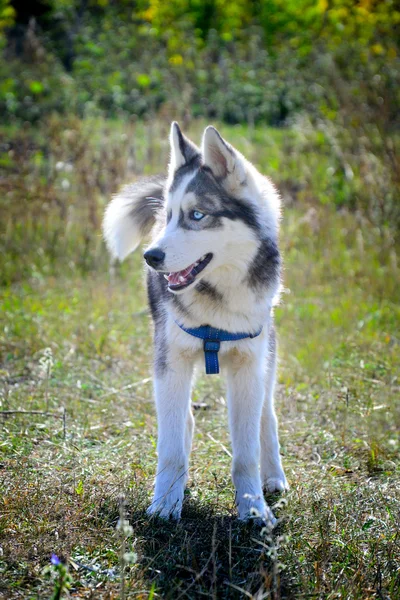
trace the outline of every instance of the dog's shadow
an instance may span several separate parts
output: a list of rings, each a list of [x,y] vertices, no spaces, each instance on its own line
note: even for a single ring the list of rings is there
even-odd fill
[[[138,563],[132,568],[130,576],[133,580],[148,581],[146,588],[150,591],[153,587],[159,598],[168,599],[210,597],[219,598],[240,598],[256,593],[261,589],[276,589],[276,574],[268,554],[268,546],[271,542],[266,539],[259,524],[240,522],[234,514],[222,514],[218,507],[208,506],[194,499],[189,498],[185,502],[182,514],[182,519],[178,522],[147,515],[145,510],[131,509],[128,502],[126,509],[126,515],[133,529],[133,541],[132,550],[137,553]],[[271,535],[270,539],[282,534],[282,524],[278,526]],[[115,513],[110,520],[117,522],[118,517]]]

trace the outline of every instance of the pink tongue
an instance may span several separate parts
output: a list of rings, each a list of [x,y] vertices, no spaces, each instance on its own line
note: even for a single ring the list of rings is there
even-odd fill
[[[169,284],[176,285],[177,285],[185,282],[179,281],[182,276],[185,280],[192,270],[194,266],[194,262],[192,265],[183,270],[178,272],[170,273],[168,276],[168,280]]]

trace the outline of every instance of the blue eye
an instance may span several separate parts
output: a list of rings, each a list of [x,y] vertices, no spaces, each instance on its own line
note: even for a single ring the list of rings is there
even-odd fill
[[[199,211],[195,210],[190,213],[190,219],[198,221],[202,219],[207,215]]]

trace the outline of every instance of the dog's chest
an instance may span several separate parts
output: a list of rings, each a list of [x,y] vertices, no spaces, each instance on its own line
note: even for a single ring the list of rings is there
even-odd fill
[[[205,286],[186,295],[174,296],[169,303],[169,312],[174,320],[187,327],[198,327],[205,324],[217,328],[233,332],[244,331],[256,331],[268,318],[273,300],[266,297],[260,299],[253,291],[243,286],[237,286],[237,288],[226,288],[205,282]]]

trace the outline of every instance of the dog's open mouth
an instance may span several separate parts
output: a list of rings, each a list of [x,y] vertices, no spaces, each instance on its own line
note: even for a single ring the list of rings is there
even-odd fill
[[[173,291],[184,289],[194,282],[199,273],[208,265],[212,258],[212,253],[209,253],[200,258],[200,259],[183,270],[176,272],[172,272],[167,275],[164,275],[168,282],[168,288]]]

